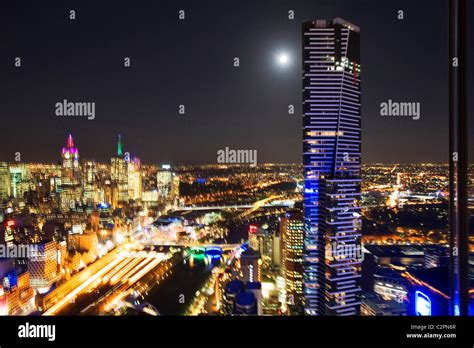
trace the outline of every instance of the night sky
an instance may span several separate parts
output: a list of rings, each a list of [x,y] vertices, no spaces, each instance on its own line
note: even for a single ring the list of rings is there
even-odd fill
[[[0,27],[2,47],[0,57],[0,113],[2,130],[0,134],[0,161],[13,161],[15,152],[20,152],[25,162],[57,162],[70,131],[82,157],[107,162],[115,152],[117,133],[122,134],[125,151],[137,156],[145,163],[217,163],[216,151],[227,146],[234,149],[258,149],[258,162],[302,162],[301,77],[301,23],[308,20],[341,17],[359,26],[361,30],[363,162],[448,162],[447,0],[368,1],[340,0],[262,1],[200,1],[185,1],[21,1],[14,5],[0,4]],[[421,103],[421,120],[415,121],[409,118],[379,116],[380,103],[389,100]],[[96,118],[90,121],[85,117],[56,117],[54,104],[63,100],[96,102]],[[282,51],[289,53],[290,63],[287,67],[276,64],[275,54]],[[14,57],[22,57],[22,68],[14,68]],[[123,57],[131,57],[131,68],[123,67]],[[179,9],[186,10],[186,20],[178,20]],[[233,57],[240,57],[241,67],[233,68]],[[288,104],[295,104],[295,115],[288,115]],[[186,106],[186,115],[177,113],[180,103]],[[398,9],[404,10],[405,20],[397,20]],[[288,20],[288,10],[295,10],[295,20]],[[76,20],[69,20],[70,9],[76,10]],[[474,47],[474,39],[471,35],[469,47]],[[470,83],[474,80],[471,66]],[[469,94],[472,101],[474,87]]]

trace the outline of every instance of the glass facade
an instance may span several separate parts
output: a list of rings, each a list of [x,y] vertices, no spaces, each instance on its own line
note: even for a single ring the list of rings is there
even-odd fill
[[[320,20],[303,23],[303,138],[305,238],[304,243],[304,270],[305,313],[309,315],[358,315],[360,311],[360,271],[361,261],[357,256],[356,250],[360,250],[361,234],[360,201],[361,133],[359,28],[339,18],[330,21]]]

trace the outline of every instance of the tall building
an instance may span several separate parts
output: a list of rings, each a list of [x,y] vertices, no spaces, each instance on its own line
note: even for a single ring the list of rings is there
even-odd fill
[[[67,146],[62,148],[61,157],[62,155],[61,181],[60,204],[62,211],[67,211],[74,208],[77,202],[78,202],[82,199],[81,180],[81,171],[79,163],[79,155],[78,148],[75,147],[73,139],[70,134],[67,141]]]
[[[83,174],[83,185],[84,195],[83,199],[85,204],[93,206],[98,203],[99,199],[98,194],[96,176],[96,165],[95,161],[90,160],[83,163],[84,176]]]
[[[30,285],[30,275],[28,271],[25,271],[15,267],[14,264],[13,259],[3,258],[0,261],[0,315],[28,315],[35,309],[34,290]]]
[[[127,159],[124,155],[122,149],[122,142],[121,135],[118,135],[117,155],[111,159],[111,173],[112,181],[117,184],[118,195],[117,200],[119,206],[128,201],[129,198],[128,193],[128,166]]]
[[[7,162],[0,162],[0,200],[7,199],[11,194],[11,180],[10,169]]]
[[[143,205],[146,207],[154,207],[158,206],[159,202],[158,203],[159,197],[158,190],[157,177],[158,169],[153,165],[141,165],[142,184],[141,182],[142,188],[142,192],[141,196]]]
[[[250,224],[248,230],[248,241],[249,247],[253,249],[254,250],[259,250],[259,242],[257,238],[257,231],[258,227],[256,225]]]
[[[140,163],[140,159],[134,157],[128,164],[128,195],[130,199],[136,200],[141,199],[142,188],[141,167]]]
[[[240,260],[243,278],[243,282],[261,282],[261,261],[260,252],[256,251],[249,247],[246,251],[242,252]]]
[[[32,178],[30,170],[28,165],[24,163],[14,163],[9,165],[10,170],[11,188],[11,195],[16,198],[23,198],[24,194],[28,191],[30,187],[32,182]]]
[[[173,180],[173,173],[172,173],[169,165],[162,165],[161,170],[158,170],[156,175],[158,195],[160,200],[164,201],[168,201],[172,196]]]
[[[360,261],[353,252],[339,252],[344,250],[360,249],[360,195],[361,135],[359,28],[339,17],[329,21],[321,20],[304,23],[302,35],[303,44],[303,156],[305,185],[304,190],[305,237],[304,276],[305,313],[309,315],[357,315],[360,311]],[[329,252],[336,247],[338,248],[337,256]]]
[[[60,275],[58,272],[59,259],[58,254],[58,242],[54,241],[47,242],[43,242],[35,245],[31,250],[31,256],[28,262],[28,270],[30,274],[30,282],[32,287],[43,289],[40,291],[46,291],[58,279]]]
[[[405,316],[407,313],[407,308],[406,304],[402,302],[398,302],[394,300],[385,300],[380,296],[374,293],[370,292],[366,292],[361,294],[361,315],[368,316]]]
[[[287,303],[291,306],[300,307],[304,304],[303,293],[303,261],[304,221],[301,211],[297,210],[287,212],[281,219],[280,224],[281,248],[281,273],[285,280],[285,287],[287,298]]]
[[[172,190],[172,199],[174,204],[177,205],[178,205],[179,201],[179,194],[180,180],[179,176],[175,173],[173,173]]]

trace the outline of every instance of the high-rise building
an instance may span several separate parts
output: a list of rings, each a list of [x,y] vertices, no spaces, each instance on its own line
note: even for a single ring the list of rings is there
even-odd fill
[[[385,300],[379,295],[372,292],[366,292],[361,294],[361,315],[368,316],[405,316],[407,313],[407,307],[405,303],[392,300]]]
[[[77,202],[78,202],[82,199],[81,180],[81,171],[79,161],[79,155],[78,148],[75,147],[72,135],[69,135],[67,142],[67,146],[62,148],[61,188],[60,197],[60,206],[63,211],[67,211],[74,208]]]
[[[243,277],[243,282],[261,282],[261,261],[260,252],[256,251],[249,247],[246,251],[242,252],[240,260]]]
[[[156,176],[158,194],[160,200],[164,201],[168,201],[172,197],[173,177],[173,173],[172,173],[169,165],[162,165],[161,170],[158,170]]]
[[[10,170],[7,162],[0,162],[0,200],[7,199],[11,194],[11,179]]]
[[[257,238],[257,231],[258,227],[256,225],[252,224],[250,224],[248,230],[248,241],[249,247],[253,249],[254,250],[259,250],[259,242]]]
[[[274,266],[279,267],[281,266],[281,239],[280,235],[273,234],[272,237],[272,262]]]
[[[287,303],[294,308],[301,307],[304,301],[303,296],[303,277],[304,221],[301,211],[298,210],[289,211],[281,218],[280,225],[281,247],[281,273],[285,280],[285,286],[287,299]]]
[[[140,159],[134,157],[128,164],[128,195],[130,199],[136,200],[141,199],[142,188],[142,184]]]
[[[179,194],[180,180],[179,176],[175,173],[173,173],[172,190],[172,199],[174,204],[177,205],[178,205],[179,201]]]
[[[24,194],[28,191],[30,187],[32,182],[32,178],[31,173],[29,167],[26,163],[19,163],[17,162],[9,165],[10,170],[11,186],[11,195],[16,198],[23,198]]]
[[[128,201],[129,198],[128,193],[128,163],[127,159],[124,155],[122,149],[122,142],[121,135],[119,135],[118,138],[117,155],[111,159],[111,173],[112,181],[117,184],[118,195],[117,200],[119,206]]]
[[[95,161],[90,160],[83,163],[84,176],[83,174],[83,185],[84,195],[83,199],[86,204],[93,206],[98,203],[99,199],[98,194],[96,176],[96,165]]]
[[[154,207],[158,206],[159,202],[158,201],[159,197],[158,193],[157,174],[158,170],[156,166],[152,165],[141,165],[141,175],[142,181],[141,185],[142,187],[142,191],[141,195],[143,206],[148,207]]]
[[[13,259],[4,258],[0,260],[0,315],[28,315],[35,309],[34,290],[30,285],[30,276],[28,271],[21,270],[20,268],[16,269],[14,265]]]
[[[305,236],[304,277],[305,313],[309,315],[358,315],[360,310],[360,258],[354,257],[357,253],[347,251],[360,249],[360,192],[361,140],[360,75],[359,28],[339,17],[329,21],[321,20],[303,23],[303,139]],[[329,251],[336,247],[338,251],[336,256]]]
[[[30,274],[30,282],[32,287],[41,289],[45,291],[57,280],[60,275],[58,272],[59,258],[58,248],[59,244],[55,241],[50,241],[48,242],[43,242],[35,245],[31,250],[31,256],[28,262],[28,270]]]

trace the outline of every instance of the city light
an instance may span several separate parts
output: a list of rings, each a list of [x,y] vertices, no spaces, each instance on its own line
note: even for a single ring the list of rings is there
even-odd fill
[[[373,77],[402,75],[393,64],[396,74],[374,74],[374,59],[360,60],[378,50],[364,50],[362,43],[384,36],[361,32],[358,26],[341,18],[312,19],[313,14],[298,10],[293,26],[294,41],[252,46],[252,52],[219,50],[220,36],[204,52],[218,52],[190,65],[177,58],[170,67],[163,64],[170,58],[165,45],[157,61],[166,74],[144,73],[143,59],[134,58],[120,78],[148,77],[126,88],[110,85],[107,70],[100,88],[94,88],[98,120],[88,127],[76,120],[94,120],[95,101],[66,102],[63,96],[48,96],[47,100],[62,100],[71,106],[71,118],[61,118],[62,135],[39,128],[50,121],[18,123],[21,133],[6,124],[4,128],[26,142],[18,150],[29,149],[22,159],[10,158],[17,147],[3,144],[9,155],[0,162],[0,289],[0,314],[7,316],[177,316],[420,316],[464,314],[463,301],[452,300],[453,250],[451,202],[459,197],[453,194],[452,163],[427,163],[421,155],[439,136],[425,137],[409,149],[404,139],[415,139],[412,126],[404,126],[408,134],[391,134],[400,129],[396,117],[365,116],[361,102],[380,104],[374,93],[394,84]],[[121,90],[153,96],[134,114]],[[201,32],[220,31],[227,45],[228,34],[221,24],[239,33],[234,21],[223,20]],[[199,30],[185,25],[150,37],[158,38],[176,32],[192,37]],[[261,15],[273,41],[287,36]],[[51,110],[25,100],[26,115]],[[64,89],[62,78],[43,92],[55,94]],[[11,95],[29,96],[16,89],[19,81],[11,81]],[[93,115],[73,115],[77,111],[94,107]],[[22,256],[15,252],[22,245],[32,247]],[[192,69],[197,70],[191,82],[182,79]],[[170,122],[161,119],[175,113],[181,118]],[[110,64],[99,65],[116,70],[121,58]],[[42,65],[26,60],[28,71]],[[181,75],[170,83],[166,71]],[[403,124],[418,120],[418,115],[403,119]],[[263,63],[253,59],[266,50]],[[286,11],[280,11],[280,21],[287,22]],[[183,46],[181,53],[200,54]],[[470,214],[474,209],[474,199],[468,200]],[[6,79],[14,79],[23,74],[6,74]],[[187,45],[179,38],[168,43]],[[288,9],[288,19],[295,19],[293,10]],[[474,181],[465,191],[474,193]],[[204,101],[210,105],[200,107],[195,101]],[[215,125],[228,127],[220,130],[208,128]],[[192,97],[184,89],[194,86]],[[112,88],[114,96],[101,95]],[[372,45],[384,52],[384,44]],[[277,336],[281,333],[269,331],[264,334]],[[119,101],[118,108],[106,104]],[[62,74],[52,73],[52,81]],[[124,329],[120,336],[132,334]],[[197,39],[199,48],[206,43]]]
[[[431,301],[429,297],[423,293],[419,291],[415,291],[415,297],[416,315],[421,316],[431,316]]]

